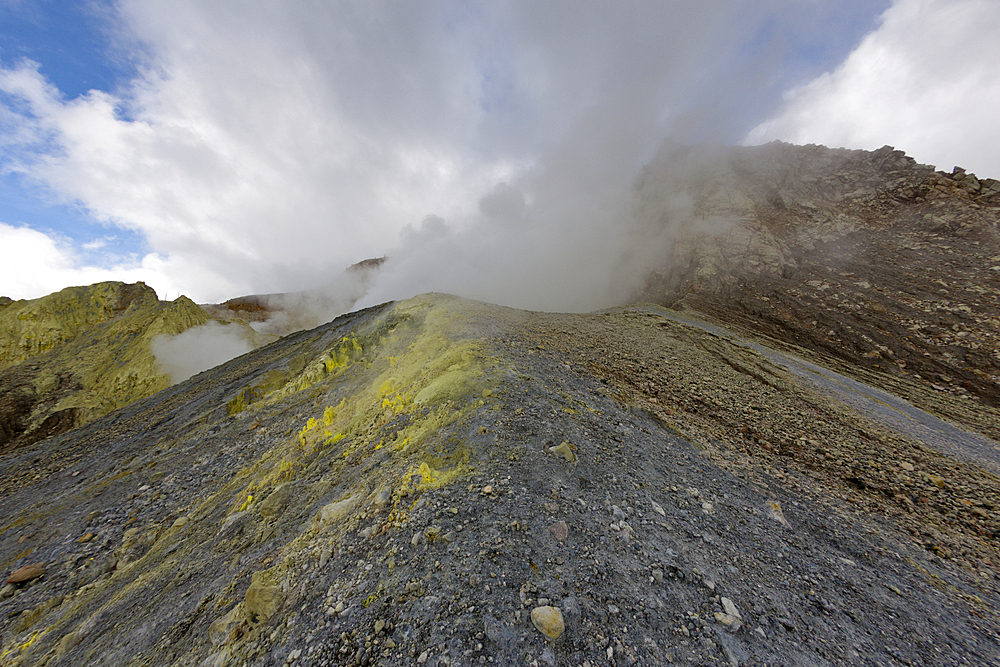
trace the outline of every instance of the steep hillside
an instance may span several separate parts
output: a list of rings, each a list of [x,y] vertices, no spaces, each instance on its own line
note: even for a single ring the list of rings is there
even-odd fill
[[[838,369],[900,393],[929,410],[965,421],[996,439],[1000,434],[991,424],[977,421],[978,407],[1000,405],[1000,181],[979,178],[958,168],[947,174],[919,164],[889,146],[873,152],[775,143],[763,146],[734,148],[691,148],[667,145],[645,170],[638,183],[639,210],[647,228],[668,230],[668,255],[655,257],[655,269],[641,298],[676,307],[692,307],[726,323],[788,343]]]
[[[45,438],[91,421],[107,413],[168,387],[171,381],[155,359],[149,344],[159,335],[175,335],[213,320],[210,315],[183,296],[172,302],[159,301],[154,291],[143,283],[106,282],[84,287],[72,287],[39,299],[13,301],[0,311],[0,451]],[[264,342],[248,327],[242,325],[248,340],[258,344]]]
[[[1000,565],[996,445],[827,371],[811,376],[788,357],[662,308],[640,305],[592,315],[532,314],[437,294],[346,315],[316,329],[293,334],[79,428],[0,456],[0,564],[13,580],[0,591],[0,665],[479,665],[995,664],[1000,653]]]

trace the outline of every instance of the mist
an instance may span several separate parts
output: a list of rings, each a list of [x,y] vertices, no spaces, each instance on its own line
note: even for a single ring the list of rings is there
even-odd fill
[[[384,261],[380,257],[353,265],[346,270],[318,283],[321,287],[300,291],[257,296],[269,312],[267,320],[249,323],[254,330],[261,334],[283,335],[289,332],[312,328],[327,322],[344,313],[351,311],[370,289],[377,271]]]
[[[235,324],[227,324],[211,321],[206,324],[190,328],[176,335],[158,335],[151,342],[151,349],[162,372],[169,376],[173,385],[193,376],[252,350],[252,346],[247,339],[245,329]]]

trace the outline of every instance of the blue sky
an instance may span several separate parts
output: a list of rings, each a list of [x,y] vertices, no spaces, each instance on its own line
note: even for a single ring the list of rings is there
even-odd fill
[[[36,0],[32,2],[0,2],[0,63],[7,67],[27,59],[38,64],[39,73],[67,98],[75,98],[96,89],[111,92],[126,84],[136,76],[136,57],[116,44],[110,6],[97,3]],[[25,226],[41,231],[74,247],[79,262],[101,268],[112,268],[124,261],[132,260],[148,251],[143,235],[133,230],[98,223],[81,205],[16,172],[5,170],[0,173],[0,221]],[[0,98],[6,106],[16,106],[17,102],[0,94]]]
[[[135,67],[128,54],[114,46],[113,24],[109,5],[85,2],[45,0],[34,0],[30,2],[0,2],[0,56],[7,65],[25,58],[40,64],[41,73],[66,96],[72,98],[94,89],[111,91],[135,75]]]
[[[460,292],[472,273],[494,282],[519,280],[524,290],[540,289],[550,280],[536,258],[563,253],[568,274],[589,266],[615,224],[613,210],[637,172],[665,138],[730,143],[782,140],[864,148],[891,144],[943,169],[960,163],[983,176],[1000,176],[1000,133],[992,119],[1000,96],[994,63],[1000,61],[1000,3],[984,0],[630,2],[468,2],[440,0],[423,3],[196,0],[98,0],[83,2],[0,0],[0,294],[22,299],[101,279],[144,280],[169,299],[182,292],[204,303],[247,293],[295,290],[339,280],[344,267],[367,256],[407,255],[409,246],[438,249],[383,293],[430,288]],[[485,194],[516,191],[517,215],[486,216],[478,203]]]

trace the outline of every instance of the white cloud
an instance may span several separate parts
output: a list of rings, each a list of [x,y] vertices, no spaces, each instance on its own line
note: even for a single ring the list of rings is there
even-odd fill
[[[128,282],[142,281],[155,289],[161,299],[173,299],[182,294],[194,294],[204,281],[216,279],[199,265],[186,262],[182,259],[168,259],[152,253],[133,263],[110,267],[99,267],[83,265],[69,240],[34,230],[25,226],[13,226],[0,222],[0,247],[4,256],[0,266],[0,295],[17,299],[33,298],[54,292],[69,286],[87,285],[102,281],[117,280]],[[235,283],[227,283],[223,288],[234,289]]]
[[[109,239],[107,238],[102,238],[100,239],[96,239],[92,241],[84,243],[82,246],[83,249],[89,251],[94,251],[99,250],[107,246]]]
[[[140,266],[199,301],[219,301],[241,293],[295,290],[333,281],[351,262],[392,252],[394,259],[376,293],[388,298],[426,287],[540,307],[582,307],[625,288],[616,273],[631,236],[628,195],[633,177],[666,135],[681,131],[697,139],[735,140],[748,124],[738,110],[763,106],[783,57],[760,43],[769,34],[823,35],[831,27],[802,9],[799,0],[610,3],[599,1],[473,3],[457,0],[402,3],[367,0],[261,2],[226,0],[121,0],[116,4],[117,42],[142,55],[137,78],[116,90],[66,99],[29,63],[0,65],[0,130],[5,166],[44,185],[104,223],[140,232],[153,251]],[[406,232],[430,214],[446,221],[436,236]],[[857,1],[838,0],[815,11],[862,14]],[[53,275],[84,275],[71,258],[64,250]],[[524,204],[494,188],[503,181],[522,194]]]
[[[994,0],[898,0],[882,15],[880,27],[868,35],[839,67],[788,93],[784,109],[774,118],[756,127],[744,141],[753,144],[779,139],[795,143],[820,143],[832,146],[873,149],[889,143],[921,161],[948,170],[957,164],[986,177],[1000,177],[1000,127],[995,118],[1000,105],[1000,4]]]

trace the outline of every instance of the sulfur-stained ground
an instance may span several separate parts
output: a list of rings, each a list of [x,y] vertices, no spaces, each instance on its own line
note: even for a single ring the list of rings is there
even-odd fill
[[[0,563],[6,571],[45,561],[43,577],[5,588],[0,601],[0,665],[653,665],[1000,664],[1000,557],[997,552],[997,478],[985,463],[943,455],[815,389],[764,355],[724,335],[714,335],[647,306],[589,315],[526,313],[434,294],[357,313],[284,339],[67,434],[32,444],[0,458]],[[557,607],[565,628],[553,641],[532,624],[533,608]]]

